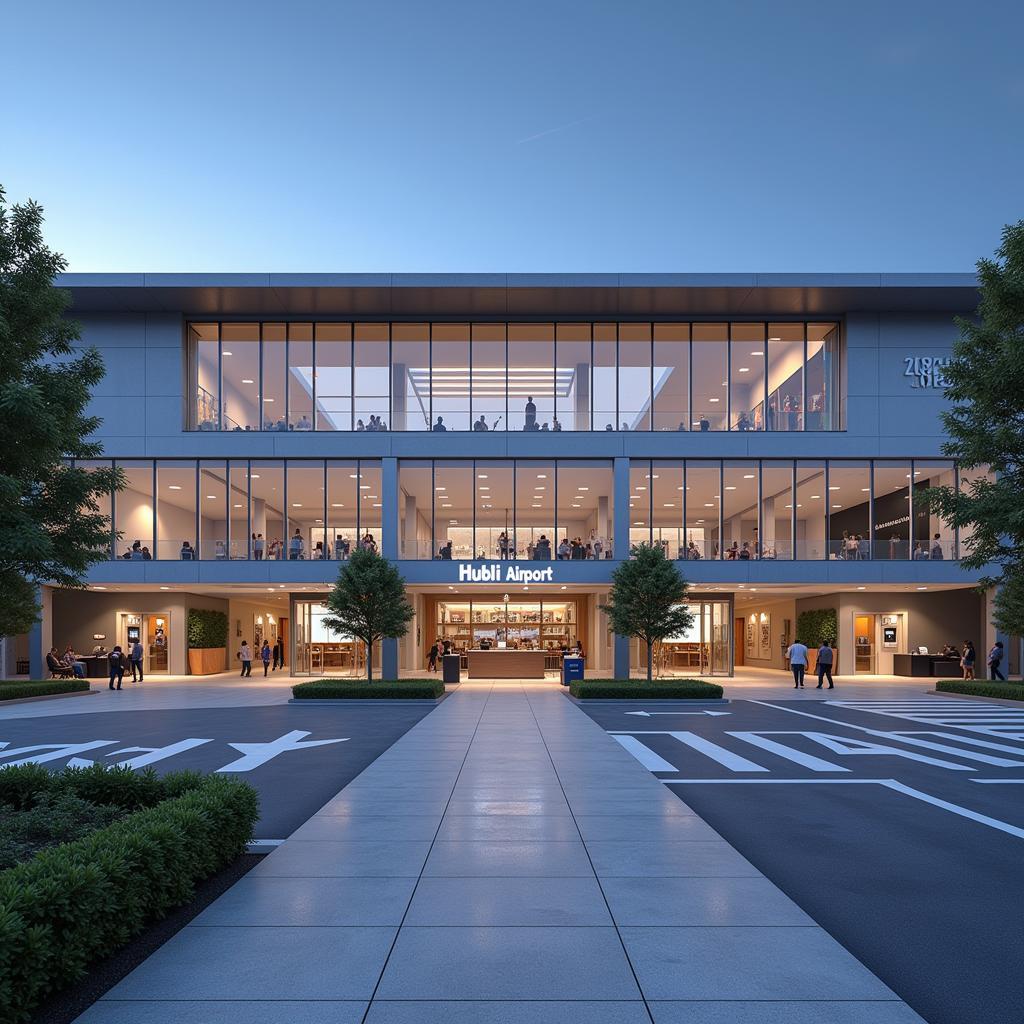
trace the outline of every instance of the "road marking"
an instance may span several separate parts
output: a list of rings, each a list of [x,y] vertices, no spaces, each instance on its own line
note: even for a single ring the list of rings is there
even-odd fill
[[[974,778],[968,781],[984,784],[1024,784],[1024,778],[990,779],[982,779]]]
[[[213,741],[210,739],[190,738],[162,747],[128,747],[106,754],[107,758],[125,754],[136,753],[140,755],[118,763],[117,767],[128,767],[134,769],[143,767]]]
[[[328,739],[302,742],[303,738],[310,735],[309,731],[293,730],[274,740],[263,743],[229,743],[228,745],[241,752],[244,756],[217,770],[220,773],[234,773],[251,771],[284,752],[307,749],[337,743],[346,742],[349,738]]]
[[[8,757],[25,754],[30,755],[5,763],[5,767],[36,763],[45,763],[62,759],[80,753],[117,743],[117,740],[97,740],[75,743],[62,743],[38,744],[0,751],[0,757]],[[87,765],[92,762],[75,758],[78,767]],[[50,753],[34,753],[48,750]],[[8,743],[2,744],[7,749]]]
[[[814,772],[850,772],[848,768],[844,767],[784,745],[759,734],[755,732],[743,732],[729,731],[728,734],[783,758],[794,762]]]
[[[735,772],[767,772],[768,769],[728,750],[692,732],[678,732],[674,731],[667,734]]]
[[[891,718],[898,718],[928,724],[936,724],[982,734],[1011,739],[1024,739],[1024,711],[999,705],[982,703],[969,704],[953,699],[939,699],[931,701],[852,701],[835,700],[826,702],[833,706]]]
[[[917,790],[893,779],[868,780],[824,779],[727,779],[660,780],[667,785],[700,784],[795,784],[799,785],[812,784],[876,784],[943,810],[1018,838],[1024,839],[1024,829]]]
[[[630,735],[618,734],[613,734],[612,738],[616,741],[645,767],[652,772],[677,772],[678,768],[662,758],[640,741]]]
[[[624,714],[629,715],[647,717],[651,717],[657,715],[703,715],[716,717],[730,715],[731,712],[705,710],[699,711],[663,711],[649,712],[641,710],[626,712]]]

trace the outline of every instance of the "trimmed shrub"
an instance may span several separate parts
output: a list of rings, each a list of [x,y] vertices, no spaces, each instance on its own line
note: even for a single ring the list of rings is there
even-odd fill
[[[89,680],[73,678],[64,680],[28,680],[24,681],[10,680],[0,681],[0,701],[79,692],[87,692],[90,688]]]
[[[189,609],[187,616],[186,631],[188,648],[193,649],[226,648],[228,641],[229,622],[227,614],[221,611],[206,609]]]
[[[323,679],[296,684],[291,688],[295,699],[436,699],[443,695],[445,689],[443,681],[435,678],[372,682],[338,679]]]
[[[192,898],[196,884],[226,866],[244,851],[258,816],[258,798],[251,786],[237,780],[211,775],[178,796],[134,813],[83,838],[41,852],[28,861],[0,873],[0,1021],[6,1024],[25,1021],[45,998],[83,976],[98,950],[106,953],[117,949],[153,921]]]
[[[977,680],[942,680],[936,683],[935,689],[940,692],[957,693],[974,696],[999,698],[1024,701],[1024,683],[1017,683]]]
[[[675,679],[649,682],[645,680],[590,679],[571,682],[569,689],[572,696],[581,699],[721,699],[724,690],[720,685],[696,679]]]

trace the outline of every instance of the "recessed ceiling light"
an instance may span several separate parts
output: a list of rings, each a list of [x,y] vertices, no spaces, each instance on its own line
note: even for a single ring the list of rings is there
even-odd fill
[[[98,590],[105,590],[108,588],[104,586],[94,585],[91,589]]]
[[[663,507],[668,508],[674,508],[676,504],[672,503],[663,503]]]
[[[293,502],[292,505],[293,508],[299,508],[303,507],[301,503],[297,503]]]
[[[172,588],[165,586],[161,586],[158,588],[162,591],[168,591]]]
[[[712,508],[714,507],[714,503],[704,503],[704,507],[708,508]]]
[[[214,495],[206,495],[206,499],[209,500],[216,500],[216,496]]]
[[[720,401],[720,399],[716,397],[712,397],[707,400],[711,403],[716,403]]]
[[[749,368],[745,367],[740,367],[737,371],[741,373],[745,373],[749,372]]]
[[[589,491],[589,487],[585,486],[580,486],[582,487],[578,487],[578,490],[583,491]]]
[[[485,474],[478,474],[478,479],[487,479],[489,475]]]
[[[829,488],[830,491],[836,491],[840,489],[840,485],[830,485]]]
[[[916,589],[920,591],[923,591],[928,589],[928,587],[926,586],[918,586]]]
[[[757,357],[763,357],[764,353],[760,350],[750,351],[750,355]],[[774,340],[776,339],[771,339]]]
[[[537,474],[537,479],[546,479],[548,475],[544,474]]]
[[[260,479],[260,475],[258,474],[251,474],[249,479]]]
[[[859,591],[863,591],[866,590],[866,587],[862,586],[858,586],[856,589]]]
[[[170,490],[174,490],[179,491],[183,488],[179,485],[168,485],[168,489]]]
[[[843,505],[841,504],[833,504],[831,507],[834,509],[838,509],[843,507]]]
[[[234,354],[230,351],[226,350],[222,350],[222,355],[225,356],[230,356]]]
[[[250,384],[250,385],[255,383],[253,379],[242,378],[242,383],[245,384]]]
[[[820,495],[815,494],[810,496],[811,499],[820,499]]]
[[[272,403],[274,402],[274,398],[270,397],[265,397],[263,400],[264,403]]]
[[[753,479],[755,478],[755,474],[745,474],[742,479]]]
[[[738,488],[735,486],[726,486],[725,489],[727,491],[734,491]]]
[[[331,507],[340,508],[344,507],[345,506],[341,503],[332,503]]]

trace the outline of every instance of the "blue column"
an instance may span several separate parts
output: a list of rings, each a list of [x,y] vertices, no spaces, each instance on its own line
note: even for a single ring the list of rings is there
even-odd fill
[[[629,469],[629,458],[614,458],[613,551],[615,560],[629,558],[629,500],[630,492]],[[614,677],[618,679],[629,678],[629,638],[616,635],[613,642],[613,663]]]
[[[45,667],[45,653],[43,649],[42,628],[42,620],[37,620],[30,629],[28,634],[29,652],[29,675],[31,679],[41,680],[47,678],[48,673]]]
[[[393,561],[399,558],[399,505],[398,462],[397,458],[382,458],[382,547],[381,552],[384,557]],[[397,638],[384,638],[381,643],[381,680],[393,680],[398,678],[399,647]]]
[[[392,561],[399,557],[399,511],[398,460],[394,458],[382,458],[382,489],[381,493],[382,509],[382,541],[381,554]]]

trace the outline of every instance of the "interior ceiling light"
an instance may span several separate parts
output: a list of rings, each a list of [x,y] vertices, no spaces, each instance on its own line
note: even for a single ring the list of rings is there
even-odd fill
[[[255,383],[253,379],[242,378],[242,383],[244,384],[248,384],[250,385]]]
[[[738,371],[738,372],[742,373],[746,373],[749,372],[749,368],[745,367],[740,367]]]
[[[179,491],[183,488],[179,485],[169,485],[168,488],[170,490],[174,490]]]
[[[234,354],[230,351],[226,350],[222,350],[222,355],[225,356],[231,356]]]
[[[717,403],[721,400],[720,399],[716,397],[712,397],[707,400],[711,403]]]

